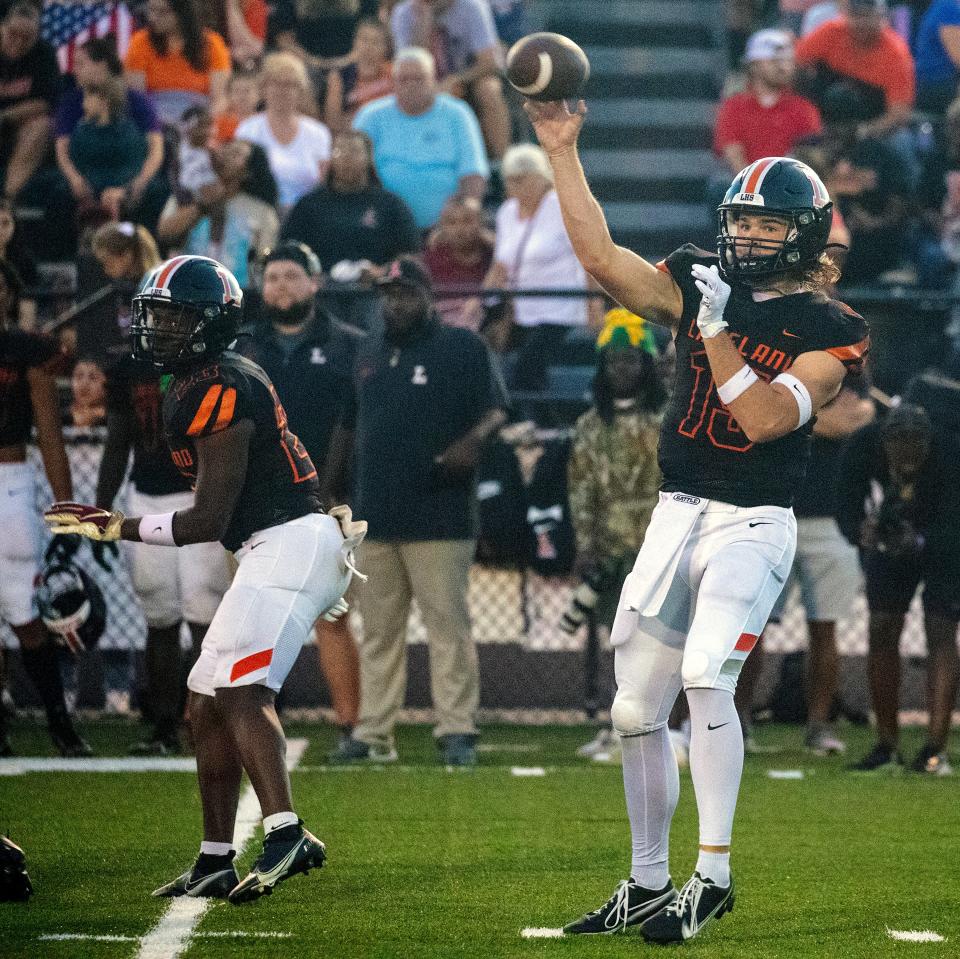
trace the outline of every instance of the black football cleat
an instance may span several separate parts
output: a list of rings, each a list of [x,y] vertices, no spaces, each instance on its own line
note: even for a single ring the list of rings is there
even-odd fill
[[[300,873],[307,874],[311,868],[321,868],[326,858],[324,844],[303,827],[302,822],[275,830],[265,837],[261,856],[256,860],[249,874],[233,888],[228,897],[231,903],[238,904],[253,901],[264,895],[270,895],[276,884]]]
[[[650,890],[628,879],[620,882],[613,894],[603,905],[564,927],[565,934],[607,934],[622,933],[630,926],[641,924],[675,900],[677,892],[671,880],[660,890]]]
[[[647,942],[662,944],[682,943],[697,936],[714,920],[733,910],[735,899],[733,879],[728,887],[722,887],[709,880],[702,879],[696,871],[682,889],[674,901],[643,923],[640,932]]]
[[[50,722],[48,729],[52,742],[63,758],[85,758],[93,755],[93,751],[90,745],[78,734],[69,717],[64,716]]]
[[[213,856],[201,853],[193,866],[182,875],[152,892],[152,897],[171,898],[185,896],[195,898],[214,898],[225,899],[240,880],[232,861],[236,853],[232,852],[225,856]]]

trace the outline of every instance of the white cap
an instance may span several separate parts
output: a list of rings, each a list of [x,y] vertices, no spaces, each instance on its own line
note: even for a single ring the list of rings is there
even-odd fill
[[[763,29],[753,34],[748,41],[744,58],[744,63],[792,58],[794,42],[793,35],[786,31],[774,29]]]

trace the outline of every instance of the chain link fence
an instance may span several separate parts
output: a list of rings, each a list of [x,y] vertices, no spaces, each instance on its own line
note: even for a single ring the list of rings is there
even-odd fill
[[[470,577],[469,600],[475,638],[480,649],[484,711],[490,716],[551,721],[583,717],[585,628],[570,636],[557,628],[576,583],[569,577],[542,577],[529,570],[497,569],[475,565]],[[82,703],[121,714],[136,707],[136,680],[146,629],[122,551],[110,574],[97,565],[86,546],[77,555],[77,562],[92,575],[103,591],[108,607],[107,627],[96,654],[98,665],[88,683],[103,684],[99,696],[88,691]],[[105,431],[67,429],[66,438],[76,499],[93,502]],[[408,629],[411,669],[410,706],[428,706],[426,634],[415,602]],[[784,654],[806,647],[806,628],[803,613],[795,595],[788,604],[781,624],[768,627],[766,650],[774,654]],[[840,654],[845,657],[862,657],[866,651],[866,608],[863,596],[858,596],[848,617],[840,622],[837,635]],[[316,671],[316,656],[303,655],[290,682],[297,691],[290,704],[309,709],[322,705],[326,698]],[[921,612],[916,600],[903,633],[901,654],[913,659],[927,654]],[[31,447],[29,457],[37,470],[37,515],[52,500],[37,450]],[[16,640],[5,625],[0,629],[3,645],[16,648]],[[358,640],[362,642],[362,619],[354,612],[352,623]],[[14,688],[15,700],[29,702],[31,697],[27,691]],[[122,509],[126,492],[122,492],[117,504]],[[409,715],[422,718],[426,713],[415,711]],[[71,686],[75,690],[79,680],[74,676]]]

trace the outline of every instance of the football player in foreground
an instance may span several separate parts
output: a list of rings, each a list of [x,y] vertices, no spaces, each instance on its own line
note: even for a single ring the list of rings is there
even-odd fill
[[[734,884],[730,870],[731,834],[743,763],[743,738],[733,698],[739,671],[762,630],[792,565],[797,529],[790,502],[806,468],[813,418],[838,392],[848,369],[858,367],[870,344],[864,319],[825,294],[837,274],[825,253],[833,206],[818,175],[797,160],[773,157],[753,162],[734,179],[720,207],[717,252],[684,245],[656,267],[612,241],[600,206],[591,193],[577,155],[577,138],[587,109],[581,100],[573,112],[562,102],[526,104],[540,142],[550,157],[566,229],[585,268],[623,307],[672,329],[676,350],[676,377],[660,435],[661,494],[633,572],[627,577],[612,630],[617,686],[611,721],[621,737],[626,804],[632,831],[632,871],[606,903],[565,928],[570,933],[616,932],[639,923],[644,938],[655,943],[683,942],[734,907]],[[686,691],[692,726],[689,762],[699,813],[699,853],[694,873],[677,894],[668,871],[668,836],[679,792],[678,772],[667,729],[667,718],[681,687]]]
[[[44,515],[54,532],[77,532],[96,540],[122,539],[167,547],[219,540],[237,559],[237,571],[206,633],[199,658],[188,679],[190,720],[194,736],[205,833],[197,861],[187,872],[153,892],[155,896],[219,897],[238,904],[271,892],[276,883],[324,863],[324,845],[304,828],[293,808],[285,759],[285,738],[273,703],[317,617],[344,613],[342,598],[352,575],[352,549],[362,540],[367,524],[353,521],[346,506],[322,513],[316,469],[295,435],[287,429],[286,415],[261,367],[227,349],[236,334],[243,296],[235,277],[217,261],[197,256],[177,256],[147,276],[133,303],[134,356],[169,374],[161,413],[173,461],[196,489],[192,508],[135,518],[77,503],[55,503]],[[260,803],[265,835],[262,852],[243,882],[236,875],[232,842],[242,773],[246,771]]]

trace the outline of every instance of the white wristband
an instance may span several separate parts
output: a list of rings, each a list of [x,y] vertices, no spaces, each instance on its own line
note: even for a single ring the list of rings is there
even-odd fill
[[[176,546],[173,534],[173,522],[174,512],[160,514],[146,515],[141,518],[138,529],[141,541],[145,544],[167,546]]]
[[[808,390],[800,380],[791,374],[783,373],[775,378],[772,383],[778,383],[786,388],[797,403],[799,410],[799,421],[796,428],[800,428],[811,419],[813,411],[812,406],[812,400]]]
[[[738,372],[716,389],[723,404],[728,405],[740,396],[759,379],[757,374],[745,363]]]
[[[703,339],[709,339],[714,337],[724,330],[728,329],[728,324],[722,317],[701,323],[698,318],[697,325]]]

